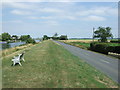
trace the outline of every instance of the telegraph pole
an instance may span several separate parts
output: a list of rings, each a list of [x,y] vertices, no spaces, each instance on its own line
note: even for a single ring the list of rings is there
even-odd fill
[[[93,26],[93,43],[94,41],[94,32],[95,28]]]

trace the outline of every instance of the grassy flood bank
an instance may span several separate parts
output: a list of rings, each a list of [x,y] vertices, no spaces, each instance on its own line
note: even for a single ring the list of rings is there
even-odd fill
[[[11,48],[3,50],[0,51],[0,55],[3,57],[11,54],[14,53],[18,52],[22,50],[22,51],[25,50],[27,50],[25,49],[34,45],[32,44],[25,44],[23,45],[22,45]]]
[[[25,58],[26,62],[22,62],[22,67],[18,65],[14,66],[16,67],[11,67],[11,59],[13,56],[13,55],[6,57],[3,58],[2,63],[2,70],[3,88],[114,88],[118,87],[116,83],[114,82],[109,78],[105,75],[98,71],[94,68],[89,65],[82,60],[77,57],[73,55],[65,49],[60,45],[48,40],[30,47],[29,46],[29,50],[27,50],[25,54]]]

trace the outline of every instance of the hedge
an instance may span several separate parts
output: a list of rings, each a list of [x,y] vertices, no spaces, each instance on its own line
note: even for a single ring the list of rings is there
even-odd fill
[[[94,42],[90,43],[90,49],[94,51],[99,52],[104,54],[108,54],[108,52],[111,52],[120,54],[120,46],[110,46],[106,43],[101,43]]]
[[[116,53],[120,54],[120,46],[115,46],[115,53]]]
[[[90,49],[94,51],[99,52],[104,54],[108,54],[108,50],[107,49],[108,45],[105,43],[94,43],[96,42],[90,44]]]
[[[112,40],[109,42],[114,43],[120,43],[120,39],[118,40]]]

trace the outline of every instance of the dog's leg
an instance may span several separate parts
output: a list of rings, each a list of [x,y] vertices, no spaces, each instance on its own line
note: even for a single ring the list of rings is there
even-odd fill
[[[22,66],[22,65],[19,61],[19,65]]]

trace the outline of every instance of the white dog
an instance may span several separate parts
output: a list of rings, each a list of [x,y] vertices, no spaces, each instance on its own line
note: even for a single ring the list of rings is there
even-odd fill
[[[16,58],[15,55],[13,59],[12,58],[13,64],[12,64],[14,67],[17,62],[21,67],[23,65],[19,62],[22,60],[25,62],[24,58],[24,54],[26,52],[21,53],[23,54],[19,54]]]

